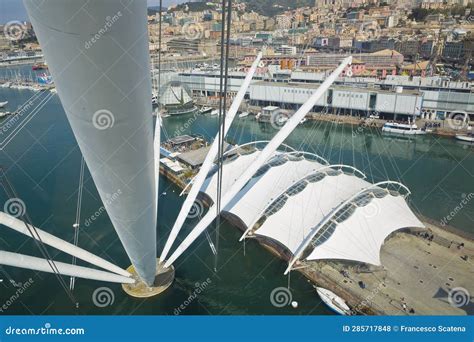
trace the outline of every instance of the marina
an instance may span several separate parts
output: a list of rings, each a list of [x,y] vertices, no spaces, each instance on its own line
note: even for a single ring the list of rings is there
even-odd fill
[[[200,38],[217,39],[218,27],[196,38],[192,22],[181,22],[183,39],[176,37],[165,42],[176,60],[162,63],[162,20],[169,35],[176,23],[158,13],[158,35],[148,27],[157,21],[144,0],[127,3],[105,1],[83,2],[68,0],[63,2],[23,0],[31,23],[19,24],[21,37],[28,26],[42,55],[1,54],[3,61],[21,62],[28,60],[34,64],[0,68],[0,98],[6,111],[0,114],[0,166],[1,198],[0,277],[7,290],[0,293],[1,313],[43,315],[65,314],[190,315],[386,315],[399,316],[472,315],[474,236],[472,224],[474,198],[471,82],[439,82],[440,78],[405,78],[392,66],[352,79],[366,64],[348,53],[325,70],[311,69],[322,61],[310,52],[304,65],[270,61],[266,43],[235,64],[231,57],[232,1],[222,3],[220,62],[214,63],[212,48],[200,45]],[[403,55],[388,49],[361,57],[403,62]],[[298,48],[282,44],[277,55],[297,54]],[[153,57],[151,41],[158,44],[159,55]],[[29,290],[12,296],[26,284]]]

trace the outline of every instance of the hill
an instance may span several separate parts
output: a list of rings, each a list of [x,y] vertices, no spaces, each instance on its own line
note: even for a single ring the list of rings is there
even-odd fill
[[[265,16],[272,16],[283,12],[289,10],[295,9],[297,8],[310,6],[310,7],[314,6],[315,2],[314,0],[294,0],[290,1],[286,0],[243,0],[241,1],[247,4],[247,8]]]
[[[310,6],[314,6],[314,0],[290,0],[292,1],[284,0],[240,0],[240,2],[246,3],[249,11],[253,10],[254,11],[260,14],[268,16],[272,16],[283,12],[287,10],[294,9],[302,7]],[[209,5],[209,1],[204,0],[202,1],[187,2],[177,6],[175,10],[184,10],[186,7],[190,12],[198,11],[202,11],[208,9],[214,9],[216,6]]]

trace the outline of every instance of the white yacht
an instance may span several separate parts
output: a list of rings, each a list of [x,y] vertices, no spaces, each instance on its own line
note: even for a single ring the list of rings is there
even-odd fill
[[[467,134],[458,134],[454,137],[458,140],[464,142],[474,143],[474,133],[471,132]]]
[[[407,135],[422,135],[427,134],[426,130],[418,128],[418,126],[409,122],[408,124],[392,122],[389,122],[385,123],[382,129],[383,132],[400,134]]]
[[[341,315],[352,315],[351,310],[343,299],[331,291],[327,289],[319,287],[316,287],[316,290],[322,301],[332,310],[337,313]]]
[[[203,107],[200,109],[200,113],[202,114],[206,114],[209,113],[214,109],[211,107]]]
[[[8,101],[4,101],[6,102],[0,102],[0,108],[4,108],[8,103]]]
[[[248,116],[249,114],[249,112],[241,112],[243,113],[239,114],[239,118],[244,118]]]

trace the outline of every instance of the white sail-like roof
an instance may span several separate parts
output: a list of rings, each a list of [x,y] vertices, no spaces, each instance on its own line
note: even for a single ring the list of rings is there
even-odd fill
[[[365,180],[365,175],[355,168],[345,165],[327,165],[326,161],[320,157],[302,152],[286,152],[278,151],[261,167],[224,210],[237,216],[248,228],[243,237],[251,235],[269,238],[286,247],[293,255],[292,265],[295,260],[342,259],[380,265],[380,249],[387,236],[398,229],[424,227],[410,209],[399,191],[403,189],[409,195],[409,190],[400,183],[390,181],[373,184]],[[237,177],[257,159],[261,152],[255,152],[232,157],[224,165],[223,192],[233,185]],[[211,173],[202,190],[215,202],[217,177]],[[398,187],[398,191],[390,190],[392,186]]]
[[[325,161],[318,156],[296,152],[283,153],[277,152],[254,176],[231,202],[223,210],[232,213],[241,219],[247,227],[252,226],[260,217],[261,213],[270,202],[277,196],[297,180],[309,173],[324,167]],[[237,177],[247,168],[249,163],[253,162],[260,152],[256,152],[250,155],[242,156],[235,160],[224,165],[224,178],[223,191],[230,187]],[[215,201],[217,176],[209,178],[204,190]]]
[[[223,165],[223,171],[222,188],[223,192],[227,190],[235,181],[237,177],[239,177],[243,169],[245,169],[251,165],[256,159],[260,153],[260,151],[256,150],[253,153],[247,154],[237,156],[237,159],[233,160],[231,156]],[[205,181],[200,191],[207,193],[206,194],[210,197],[214,203],[216,203],[217,191],[217,165],[211,170],[208,177]]]
[[[408,206],[403,196],[394,196],[388,194],[382,198],[372,197],[369,203],[356,203],[357,207],[348,218],[340,223],[334,224],[333,229],[329,228],[325,234],[320,235],[320,238],[312,241],[316,246],[306,260],[330,259],[343,259],[356,261],[376,265],[381,265],[380,254],[380,250],[386,238],[395,231],[404,228],[424,228],[423,224],[413,213]]]
[[[267,218],[260,228],[256,232],[257,235],[268,237],[279,242],[290,250],[294,254],[298,248],[309,234],[316,224],[323,220],[336,207],[352,195],[371,185],[370,183],[354,175],[347,174],[340,170],[326,169],[319,172],[313,173],[295,184],[285,193],[278,198],[268,207],[264,214]]]

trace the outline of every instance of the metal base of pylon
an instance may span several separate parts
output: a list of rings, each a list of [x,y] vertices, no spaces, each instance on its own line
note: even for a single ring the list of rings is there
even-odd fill
[[[135,284],[122,284],[123,290],[129,295],[133,297],[140,298],[147,298],[155,296],[160,294],[170,287],[174,280],[175,276],[175,270],[173,266],[166,268],[160,263],[160,259],[157,259],[157,265],[155,281],[153,287],[149,287],[148,285],[141,281],[136,272],[132,264],[127,270],[136,280]]]

